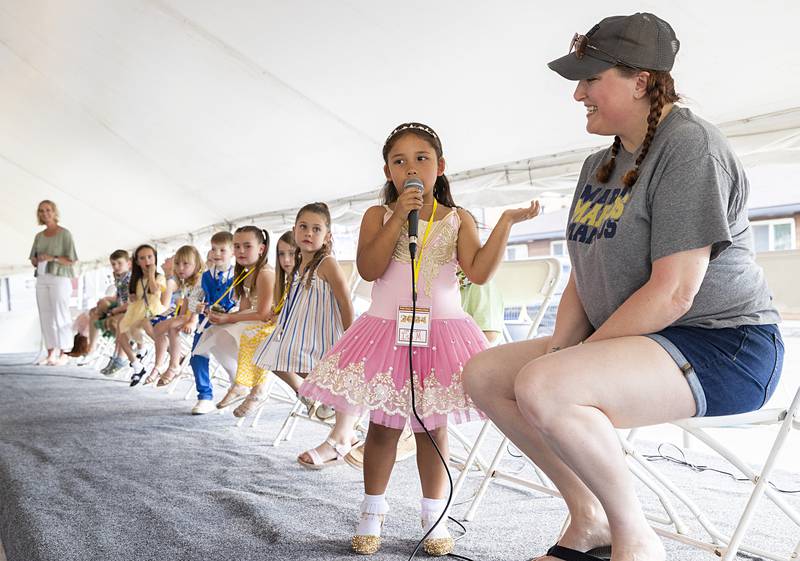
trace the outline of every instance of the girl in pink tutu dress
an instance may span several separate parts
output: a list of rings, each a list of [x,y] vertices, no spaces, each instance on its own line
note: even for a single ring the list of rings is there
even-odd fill
[[[365,280],[374,281],[371,306],[330,350],[301,386],[300,394],[335,407],[338,423],[325,443],[297,458],[302,464],[316,467],[338,463],[352,437],[353,421],[365,410],[370,410],[370,424],[364,451],[365,497],[361,504],[361,518],[351,544],[354,551],[367,555],[378,551],[383,520],[388,508],[384,495],[394,463],[398,440],[409,419],[416,437],[418,466],[423,493],[422,522],[425,533],[436,525],[423,544],[427,554],[444,555],[453,550],[453,541],[444,522],[436,524],[447,505],[448,476],[430,439],[412,413],[408,345],[398,331],[398,318],[406,315],[411,302],[412,261],[410,257],[407,221],[410,211],[419,210],[419,269],[417,283],[417,320],[414,333],[427,338],[426,345],[413,346],[414,382],[417,412],[446,459],[448,455],[447,423],[478,419],[479,414],[462,387],[461,369],[471,356],[487,347],[485,336],[471,318],[461,308],[456,271],[459,263],[470,281],[480,284],[488,280],[502,260],[511,225],[538,215],[538,202],[526,208],[505,212],[482,248],[475,223],[469,213],[454,204],[444,172],[445,166],[440,139],[430,127],[419,123],[406,123],[396,128],[387,138],[383,151],[386,184],[383,191],[384,205],[368,209],[361,223],[357,257],[358,271]],[[402,189],[409,178],[421,179],[425,189]]]

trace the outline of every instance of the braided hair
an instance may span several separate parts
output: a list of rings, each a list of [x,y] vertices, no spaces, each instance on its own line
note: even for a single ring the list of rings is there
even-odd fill
[[[647,119],[647,131],[633,169],[627,171],[622,178],[623,186],[630,188],[635,184],[639,176],[639,169],[649,150],[662,114],[663,107],[667,104],[679,101],[680,97],[675,91],[673,79],[668,71],[647,71],[649,74],[646,91],[650,101],[650,109]],[[621,145],[621,140],[619,136],[615,136],[614,142],[611,148],[611,157],[597,171],[595,175],[596,180],[603,184],[608,182],[615,168],[615,160]],[[616,69],[625,76],[631,76],[637,73],[641,70],[619,66]]]

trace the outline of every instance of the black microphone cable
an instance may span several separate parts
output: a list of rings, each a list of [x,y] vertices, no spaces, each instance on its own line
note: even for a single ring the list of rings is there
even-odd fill
[[[423,543],[442,520],[447,512],[453,500],[454,485],[446,460],[432,435],[425,425],[416,408],[416,398],[414,386],[413,347],[413,338],[416,316],[416,302],[417,298],[416,283],[416,278],[414,270],[414,262],[416,250],[416,246],[410,246],[409,251],[411,259],[412,286],[412,317],[409,338],[409,368],[412,412],[417,421],[423,429],[433,445],[447,475],[449,487],[449,492],[446,505],[442,513],[437,520],[418,542],[407,561],[412,561],[416,556]],[[468,557],[459,555],[451,552],[445,556],[466,561],[475,561]],[[464,525],[452,517],[447,518],[457,524],[463,532],[459,539],[466,535],[467,531]]]

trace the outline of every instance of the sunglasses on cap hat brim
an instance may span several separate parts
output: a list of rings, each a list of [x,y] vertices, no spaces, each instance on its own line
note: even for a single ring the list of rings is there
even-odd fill
[[[584,80],[597,75],[610,68],[617,66],[622,66],[633,69],[639,70],[639,68],[623,61],[604,51],[590,44],[587,36],[575,33],[571,41],[568,54],[548,63],[549,68],[569,80]]]

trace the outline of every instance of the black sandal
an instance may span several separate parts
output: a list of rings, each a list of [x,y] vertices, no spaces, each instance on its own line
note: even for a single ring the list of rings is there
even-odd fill
[[[130,387],[134,387],[134,386],[138,385],[141,380],[145,375],[146,371],[143,367],[139,372],[135,372],[131,377]]]
[[[566,561],[605,561],[610,559],[611,546],[605,546],[594,548],[586,552],[579,551],[556,544],[549,549],[545,555],[550,556]]]

